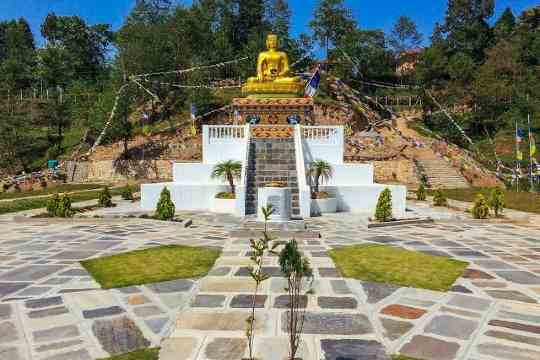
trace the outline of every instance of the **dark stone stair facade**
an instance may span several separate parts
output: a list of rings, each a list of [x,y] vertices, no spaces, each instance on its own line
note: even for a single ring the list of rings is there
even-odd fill
[[[252,138],[250,142],[249,153],[249,159],[247,172],[246,215],[256,214],[258,208],[257,193],[257,189],[264,186],[267,182],[278,181],[285,183],[287,187],[291,189],[291,202],[292,218],[300,218],[299,192],[296,163],[294,138],[272,138],[266,139]]]

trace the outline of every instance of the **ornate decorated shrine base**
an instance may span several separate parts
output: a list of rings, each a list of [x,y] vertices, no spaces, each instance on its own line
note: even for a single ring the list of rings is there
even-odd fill
[[[284,125],[289,124],[293,121],[306,125],[311,124],[311,118],[313,113],[314,103],[312,98],[264,98],[237,98],[233,99],[233,110],[239,115],[235,121],[237,126],[247,122],[253,122],[264,125]]]

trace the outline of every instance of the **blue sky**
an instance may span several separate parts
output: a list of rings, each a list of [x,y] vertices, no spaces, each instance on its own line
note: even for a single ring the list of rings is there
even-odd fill
[[[98,23],[110,23],[115,30],[120,26],[133,6],[135,0],[0,0],[0,20],[24,17],[30,22],[34,35],[39,36],[40,25],[47,13],[54,11],[59,15],[79,15],[91,24]],[[390,30],[392,26],[400,15],[407,15],[414,19],[418,26],[420,31],[427,36],[431,34],[435,21],[443,21],[447,0],[384,0],[380,1],[368,0],[346,0],[347,5],[353,10],[353,14],[362,28]],[[318,0],[288,0],[293,12],[293,34],[309,31],[308,24]],[[497,16],[509,5],[517,17],[524,9],[538,4],[538,0],[496,0]],[[42,41],[38,37],[38,44]],[[191,1],[184,1],[185,4]]]

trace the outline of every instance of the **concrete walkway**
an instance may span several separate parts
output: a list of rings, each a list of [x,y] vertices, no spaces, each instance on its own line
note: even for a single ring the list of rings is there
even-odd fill
[[[89,360],[146,346],[162,346],[161,359],[191,359],[206,360],[240,359],[246,352],[244,332],[253,284],[247,275],[250,231],[235,217],[199,213],[179,215],[194,220],[194,226],[134,219],[28,220],[16,223],[4,216],[0,222],[0,359]],[[337,214],[308,220],[309,231],[296,236],[315,270],[314,294],[306,298],[307,318],[301,356],[305,359],[389,360],[389,354],[400,353],[428,360],[464,359],[473,360],[536,360],[540,357],[540,226],[481,222],[449,216],[439,223],[367,229],[365,218],[352,214]],[[448,294],[341,278],[327,252],[331,248],[362,243],[386,244],[467,261],[471,265]],[[114,290],[100,290],[97,283],[77,264],[79,260],[161,245],[182,244],[223,248],[222,255],[209,275],[201,280],[193,279]],[[268,257],[265,270],[273,277],[265,283],[258,299],[256,353],[267,359],[284,359],[286,351],[284,280],[279,275],[276,257]],[[416,214],[443,214],[446,210],[417,207]]]

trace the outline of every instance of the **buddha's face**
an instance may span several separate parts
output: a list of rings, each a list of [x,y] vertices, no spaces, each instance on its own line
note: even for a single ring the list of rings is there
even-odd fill
[[[278,40],[276,35],[269,35],[267,38],[266,44],[268,49],[271,50],[272,50],[276,49],[278,44]]]

